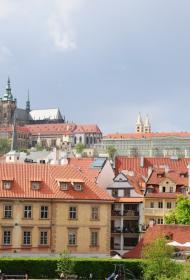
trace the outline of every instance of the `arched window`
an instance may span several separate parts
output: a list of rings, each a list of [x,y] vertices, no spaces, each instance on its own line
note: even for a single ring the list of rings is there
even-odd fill
[[[82,143],[82,137],[80,136],[79,138],[79,142]]]
[[[74,144],[76,144],[77,143],[77,139],[75,135],[74,140]]]

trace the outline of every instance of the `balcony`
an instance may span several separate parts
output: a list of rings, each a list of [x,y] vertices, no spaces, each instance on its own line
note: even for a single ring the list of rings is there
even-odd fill
[[[139,217],[139,212],[138,211],[130,210],[124,210],[123,216],[134,217]]]
[[[162,208],[145,208],[144,211],[144,215],[159,216],[163,216],[171,210],[172,209]]]
[[[124,230],[120,227],[112,227],[111,229],[111,233],[122,233],[123,231]]]
[[[134,225],[134,227],[122,227],[124,228],[118,227],[112,227],[111,229],[111,233],[119,234],[123,233],[131,235],[132,233],[132,235],[134,234],[138,234],[139,232],[138,226]]]
[[[122,214],[121,215],[121,210],[112,210],[111,215],[114,216],[121,216]]]

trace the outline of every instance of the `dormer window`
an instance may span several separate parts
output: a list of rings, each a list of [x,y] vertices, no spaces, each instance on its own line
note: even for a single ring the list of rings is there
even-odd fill
[[[60,191],[61,190],[63,191],[68,190],[68,182],[59,182],[60,187]]]
[[[74,183],[74,189],[77,191],[82,191],[82,184],[80,183]]]
[[[7,190],[11,189],[12,183],[12,181],[8,180],[4,180],[3,183],[3,189]]]
[[[40,181],[32,181],[31,184],[31,188],[34,190],[39,190],[40,188]]]

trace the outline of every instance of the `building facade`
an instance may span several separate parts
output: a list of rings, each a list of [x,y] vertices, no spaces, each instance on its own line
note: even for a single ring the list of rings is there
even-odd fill
[[[14,254],[57,254],[66,250],[78,256],[106,256],[110,254],[110,236],[111,204],[114,199],[110,196],[100,187],[75,168],[70,166],[52,166],[44,164],[21,164],[10,163],[8,164],[1,164],[0,169],[1,188],[0,197],[0,252],[5,254],[9,253]],[[84,243],[84,235],[86,241]]]
[[[135,178],[123,173],[119,173],[113,180],[113,183],[107,187],[108,192],[116,199],[113,205],[112,203],[111,222],[111,247],[112,253],[117,253],[122,255],[123,253],[132,249],[138,242],[143,222],[143,190],[144,186],[140,185],[139,181]]]

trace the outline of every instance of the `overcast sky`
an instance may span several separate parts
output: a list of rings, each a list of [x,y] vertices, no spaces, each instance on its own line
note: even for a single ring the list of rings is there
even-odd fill
[[[31,108],[48,108],[59,107],[66,119],[79,123],[97,123],[105,133],[110,132],[134,132],[135,122],[139,111],[144,116],[148,113],[154,131],[189,131],[190,85],[190,0],[184,0],[27,0],[0,0],[0,91],[2,96],[5,88],[8,74],[11,79],[13,94],[17,98],[19,107],[24,107],[28,89],[30,90]]]

